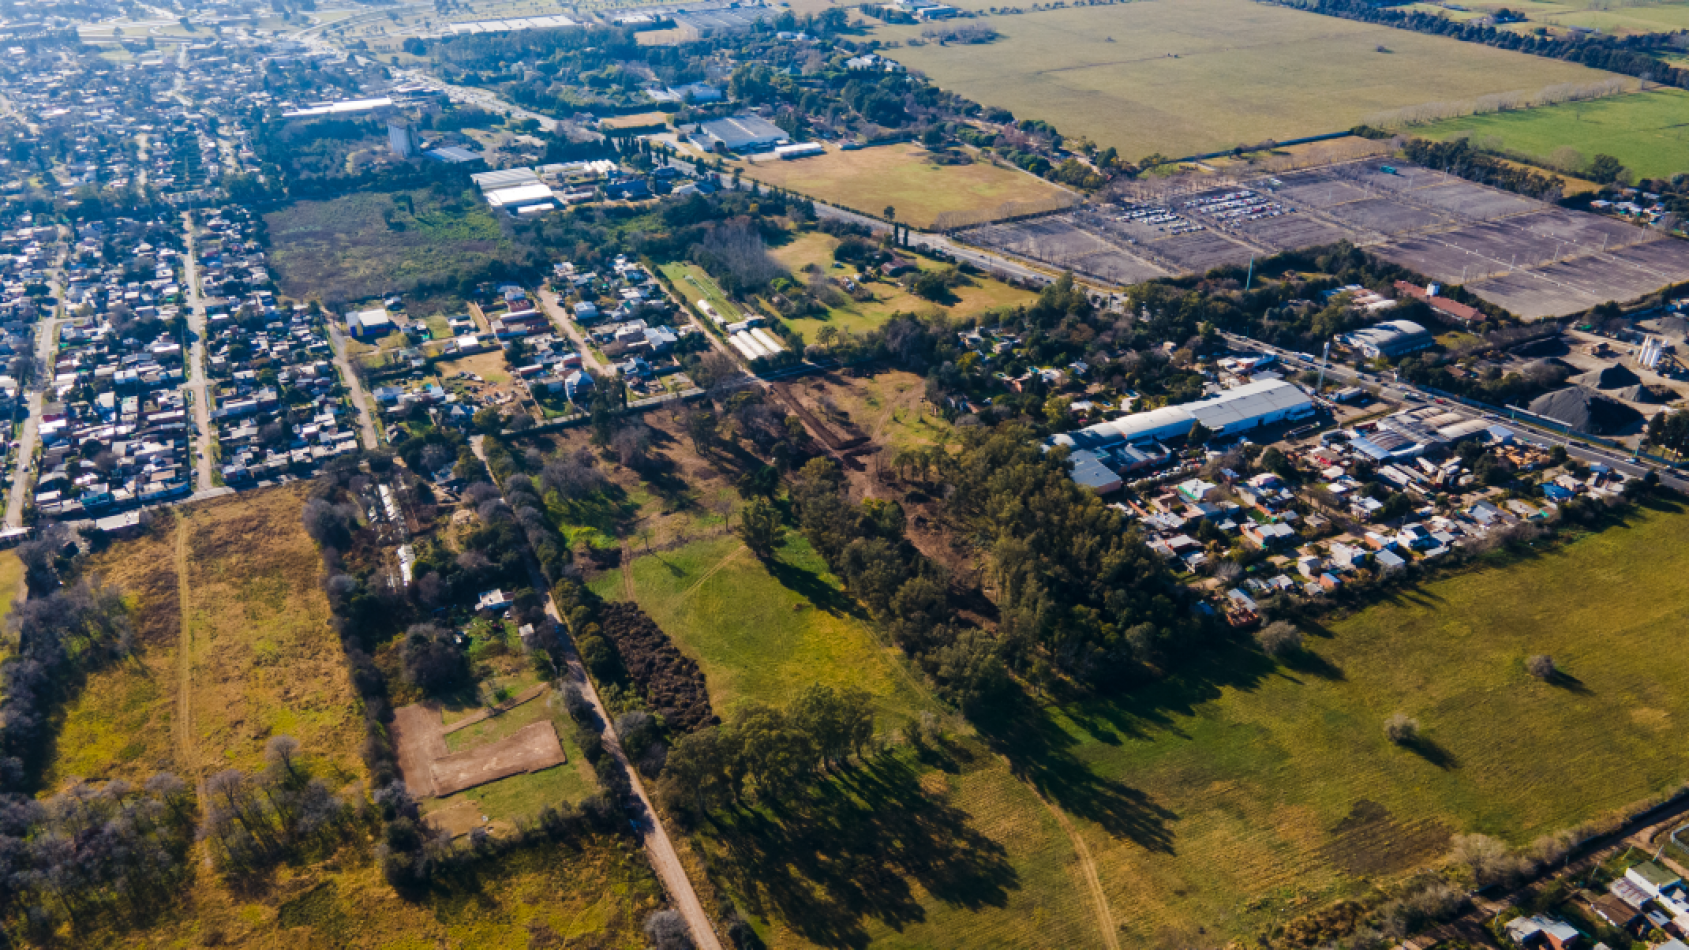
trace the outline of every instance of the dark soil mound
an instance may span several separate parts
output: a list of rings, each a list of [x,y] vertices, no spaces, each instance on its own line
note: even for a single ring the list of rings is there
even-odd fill
[[[1532,401],[1528,408],[1532,412],[1563,423],[1578,431],[1598,435],[1615,434],[1642,421],[1642,416],[1634,409],[1590,388],[1575,385],[1548,393]]]

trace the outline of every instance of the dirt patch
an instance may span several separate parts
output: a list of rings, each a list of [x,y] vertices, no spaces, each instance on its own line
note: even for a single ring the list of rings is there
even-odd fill
[[[1392,873],[1412,867],[1445,850],[1451,834],[1447,826],[1432,820],[1398,821],[1382,804],[1362,799],[1353,805],[1349,814],[1330,829],[1330,839],[1319,851],[1321,859],[1356,875],[1376,875]]]
[[[433,790],[436,795],[445,796],[517,774],[534,772],[560,765],[567,761],[553,726],[548,722],[537,722],[524,727],[506,738],[479,748],[435,758],[430,768]]]
[[[514,829],[512,825],[502,820],[486,820],[479,803],[471,799],[461,799],[451,805],[432,812],[425,816],[426,824],[446,832],[455,838],[464,836],[477,828],[484,828],[497,835]]]
[[[512,698],[489,708],[484,708],[444,728],[442,734],[449,734],[497,715],[502,715],[538,697],[549,688],[547,684],[541,683],[526,690]]]
[[[412,795],[418,798],[427,798],[436,796],[431,770],[432,763],[448,754],[438,711],[418,704],[411,704],[395,710],[391,730],[398,757],[400,773]]]

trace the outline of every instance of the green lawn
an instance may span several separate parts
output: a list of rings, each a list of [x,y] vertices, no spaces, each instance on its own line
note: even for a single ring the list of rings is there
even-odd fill
[[[1466,133],[1475,139],[1497,137],[1505,150],[1547,161],[1560,146],[1576,148],[1587,160],[1602,152],[1617,157],[1639,177],[1666,177],[1689,170],[1689,90],[1664,89],[1583,102],[1449,120],[1409,130],[1416,135],[1439,140]]]
[[[977,315],[987,310],[1032,303],[1038,295],[986,277],[971,278],[971,285],[955,288],[951,299],[939,303],[915,296],[894,283],[876,283],[869,285],[875,298],[830,309],[825,318],[789,318],[786,323],[810,343],[822,327],[830,326],[842,333],[859,334],[878,327],[896,313],[926,313],[936,309],[957,317]],[[839,238],[817,231],[798,234],[787,244],[769,249],[773,257],[800,279],[808,279],[803,270],[808,264],[818,266],[824,274],[835,276],[856,272],[855,267],[833,268],[833,251],[840,243]],[[907,252],[924,269],[935,269],[944,266],[920,255]]]
[[[686,263],[659,264],[659,269],[688,303],[696,306],[700,300],[707,300],[717,312],[729,322],[736,322],[742,319],[740,308],[732,304],[724,293],[714,281],[702,268]],[[699,318],[707,324],[712,324],[706,315]]]
[[[1004,34],[997,42],[974,45],[927,45],[889,50],[888,55],[912,69],[924,71],[937,84],[983,104],[1010,109],[1016,117],[1049,120],[1069,140],[1085,136],[1135,159],[1157,151],[1171,157],[1348,129],[1376,113],[1429,102],[1463,101],[1489,94],[1599,81],[1612,75],[1581,66],[1456,40],[1243,0],[1177,0],[993,15],[977,22]],[[927,26],[875,27],[879,39],[908,41]],[[962,6],[983,10],[986,0],[964,0]]]

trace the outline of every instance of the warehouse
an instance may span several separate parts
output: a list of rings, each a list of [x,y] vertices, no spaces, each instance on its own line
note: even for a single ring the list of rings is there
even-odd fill
[[[692,137],[693,142],[707,151],[716,151],[718,146],[730,152],[763,151],[786,143],[790,140],[786,133],[776,126],[756,116],[741,115],[701,123]]]
[[[555,195],[547,185],[534,183],[485,192],[484,196],[491,207],[509,212],[514,214],[529,208],[554,208]]]
[[[1218,436],[1229,436],[1249,431],[1264,425],[1306,418],[1314,413],[1314,404],[1300,388],[1281,380],[1268,380],[1242,386],[1200,401],[1133,414],[1053,437],[1048,444],[1087,449],[1106,448],[1126,443],[1136,444],[1185,437],[1197,422]]]
[[[1435,342],[1431,333],[1420,324],[1407,320],[1395,320],[1380,323],[1372,327],[1339,336],[1337,341],[1360,352],[1369,359],[1382,357],[1391,359],[1431,347]]]

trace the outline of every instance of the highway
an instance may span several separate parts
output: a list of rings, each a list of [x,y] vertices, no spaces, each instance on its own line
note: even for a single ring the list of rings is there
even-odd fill
[[[1657,474],[1662,485],[1681,492],[1689,492],[1689,480],[1673,469],[1620,451],[1586,443],[1538,426],[1503,409],[1478,408],[1428,392],[1391,374],[1390,379],[1334,362],[1327,362],[1327,379],[1357,385],[1377,387],[1385,400],[1398,403],[1434,404],[1468,418],[1506,426],[1535,444],[1564,446],[1569,456],[1588,462],[1607,465],[1629,476],[1641,476],[1651,471]],[[1272,354],[1291,367],[1319,371],[1319,357],[1286,350],[1242,335],[1220,333],[1234,348]]]

